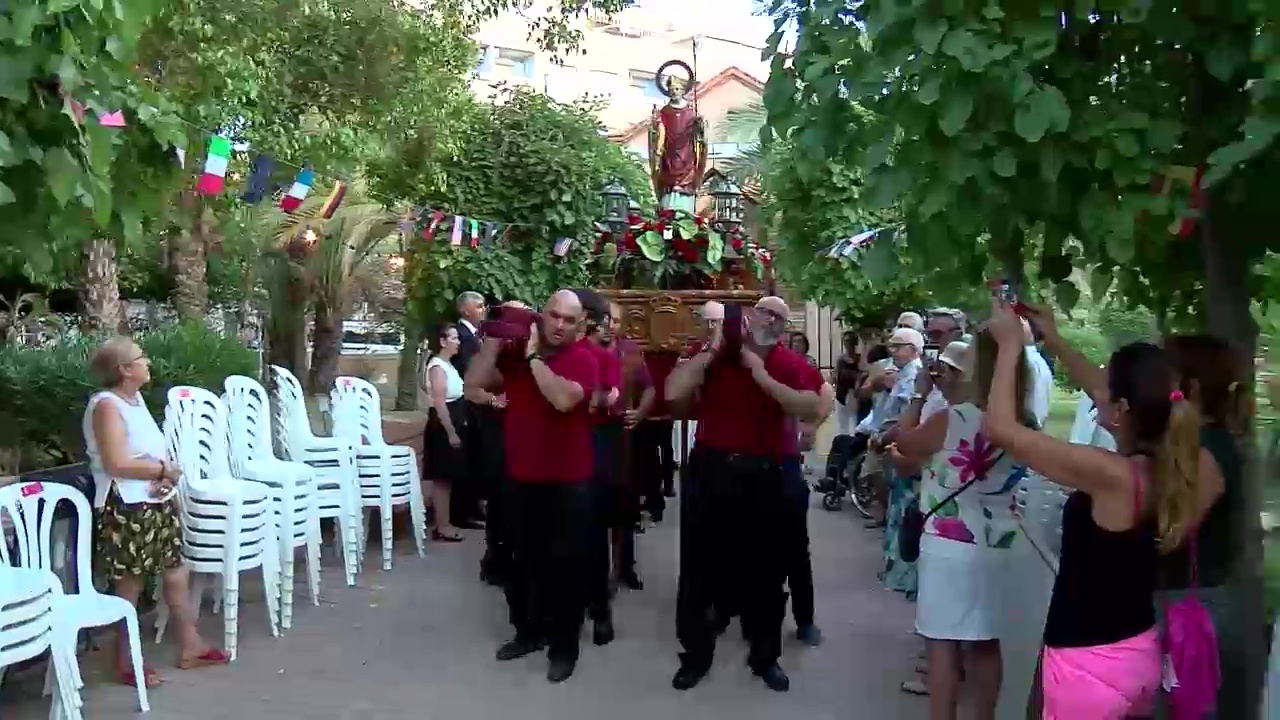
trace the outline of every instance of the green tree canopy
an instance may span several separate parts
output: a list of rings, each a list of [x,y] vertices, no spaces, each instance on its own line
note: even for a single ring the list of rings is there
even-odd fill
[[[1198,239],[1180,240],[1166,230],[1173,220],[1190,213],[1187,187],[1156,194],[1151,185],[1175,167],[1203,166],[1215,150],[1256,133],[1271,104],[1251,102],[1244,85],[1276,65],[1278,56],[1259,3],[1202,4],[1190,12],[1179,4],[1127,0],[1096,12],[1093,2],[1077,3],[1067,13],[1051,2],[910,2],[867,0],[851,9],[841,0],[775,3],[780,27],[794,21],[800,31],[793,54],[776,54],[765,100],[773,135],[789,143],[797,174],[813,174],[832,162],[858,169],[860,212],[895,211],[906,229],[908,253],[964,282],[976,282],[990,254],[1017,268],[1034,247],[1039,278],[1057,285],[1059,301],[1070,306],[1076,289],[1068,280],[1074,266],[1088,266],[1098,297],[1118,278],[1125,296],[1164,315],[1204,315],[1209,294],[1217,293],[1219,313],[1234,340],[1250,338],[1248,299],[1262,287],[1253,268],[1275,239],[1252,228],[1271,226],[1280,210],[1264,177],[1276,175],[1273,150],[1234,154],[1230,178],[1208,190]],[[1253,94],[1270,93],[1268,81]],[[859,108],[870,114],[860,123]]]

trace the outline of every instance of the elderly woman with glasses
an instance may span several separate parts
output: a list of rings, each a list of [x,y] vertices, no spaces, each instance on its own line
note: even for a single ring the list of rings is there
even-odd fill
[[[210,646],[197,632],[189,598],[189,574],[181,559],[181,531],[173,498],[181,470],[167,458],[166,440],[143,401],[140,389],[150,381],[149,360],[138,345],[125,336],[109,340],[92,356],[91,367],[106,388],[90,397],[83,419],[83,430],[95,485],[95,508],[99,515],[96,567],[112,584],[115,594],[136,605],[148,578],[162,576],[165,599],[176,623],[180,648],[178,666],[181,670],[229,662],[229,655]],[[116,677],[123,685],[135,685],[127,633],[119,633]],[[145,667],[146,686],[156,687],[162,682],[155,670]]]

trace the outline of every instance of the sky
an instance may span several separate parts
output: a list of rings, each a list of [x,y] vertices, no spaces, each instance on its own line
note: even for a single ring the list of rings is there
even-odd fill
[[[744,37],[753,37],[762,45],[772,30],[772,22],[769,18],[754,16],[753,11],[757,4],[756,0],[637,0],[636,5],[679,23],[682,18],[692,23],[714,23],[720,26],[732,25],[732,34]]]

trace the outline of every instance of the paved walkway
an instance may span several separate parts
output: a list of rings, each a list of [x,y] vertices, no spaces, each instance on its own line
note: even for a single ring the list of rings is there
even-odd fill
[[[444,720],[490,720],[501,717],[555,718],[559,720],[752,719],[920,718],[926,713],[924,699],[903,695],[896,686],[914,667],[919,646],[911,633],[914,608],[879,585],[875,576],[880,564],[878,537],[864,530],[851,511],[830,514],[815,507],[810,514],[819,622],[827,638],[822,648],[808,649],[792,639],[786,644],[783,664],[793,679],[790,694],[769,691],[744,668],[745,648],[735,627],[723,638],[713,673],[696,689],[682,694],[669,687],[678,648],[674,635],[677,530],[672,518],[639,538],[640,568],[647,585],[642,592],[621,592],[615,603],[619,638],[602,649],[585,642],[577,674],[562,686],[549,686],[544,677],[545,663],[540,657],[499,664],[492,654],[508,633],[501,592],[478,582],[482,537],[456,546],[433,544],[422,560],[402,541],[392,572],[376,570],[377,551],[356,589],[341,586],[341,571],[327,554],[320,608],[310,606],[300,571],[293,629],[276,640],[269,637],[257,582],[247,581],[242,599],[240,657],[232,666],[188,672],[165,670],[166,685],[151,692],[152,719],[209,720],[259,718],[322,720],[424,718]],[[84,692],[87,719],[112,720],[137,716],[133,690],[104,684],[99,656],[81,660],[90,685]],[[47,717],[47,704],[6,688],[0,717],[27,720]],[[147,654],[161,667],[168,666],[174,649],[147,643]],[[202,627],[209,638],[221,638],[221,622],[206,609]]]

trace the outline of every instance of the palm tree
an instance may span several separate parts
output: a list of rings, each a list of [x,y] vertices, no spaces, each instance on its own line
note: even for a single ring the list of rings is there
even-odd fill
[[[269,313],[269,331],[276,347],[270,351],[270,357],[281,360],[298,375],[305,366],[305,313],[309,305],[315,311],[309,384],[313,392],[322,392],[331,386],[337,374],[344,320],[357,288],[370,282],[362,271],[375,249],[398,231],[399,216],[382,205],[349,195],[348,200],[328,219],[321,217],[324,198],[309,199],[294,213],[289,216],[272,207],[268,222],[274,221],[271,261],[266,273]]]
[[[751,141],[745,144],[736,157],[727,160],[720,169],[742,187],[752,186],[759,187],[763,180],[769,158],[769,152],[760,144],[759,135],[767,120],[767,113],[761,101],[754,100],[745,105],[731,109],[727,112],[719,134],[726,142],[730,138],[751,137]]]
[[[84,329],[94,332],[117,333],[124,327],[124,308],[120,296],[116,248],[114,240],[95,235],[86,240],[82,272],[82,285],[79,291],[79,302]]]

